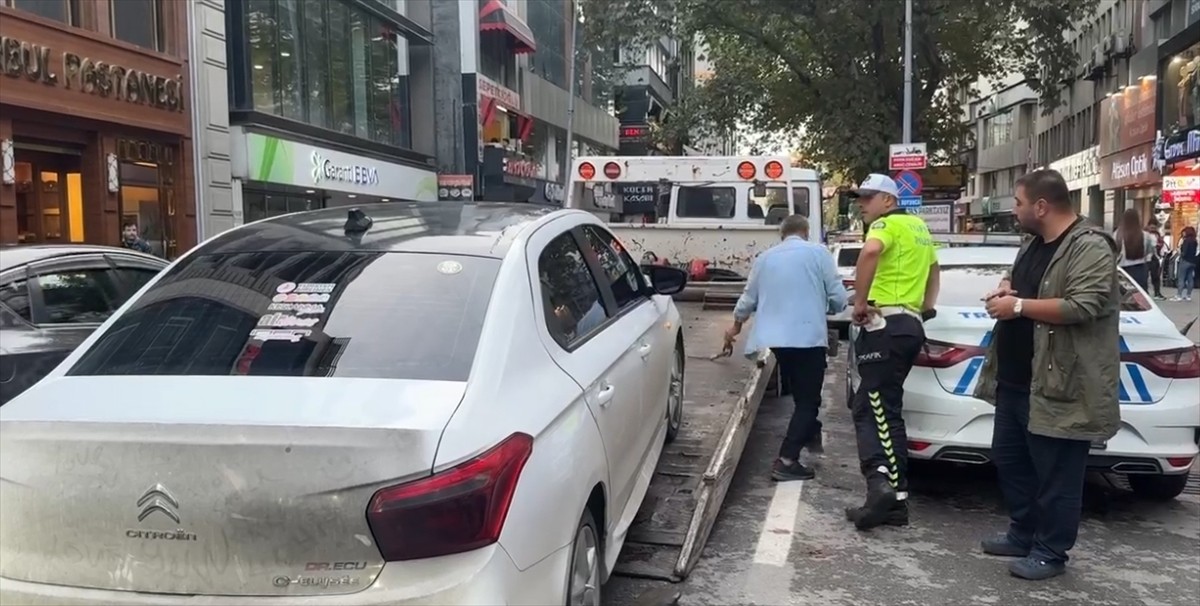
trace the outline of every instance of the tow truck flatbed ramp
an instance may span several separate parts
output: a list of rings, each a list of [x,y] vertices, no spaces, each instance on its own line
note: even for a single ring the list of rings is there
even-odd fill
[[[710,359],[721,347],[723,333],[730,319],[728,311],[707,310],[699,303],[679,303],[688,358],[685,364],[685,403],[683,425],[676,441],[665,448],[645,500],[633,523],[613,574],[678,582],[687,577],[698,560],[724,500],[761,402],[774,376],[775,360],[770,354],[751,361],[744,356],[739,341],[732,356],[715,360]]]

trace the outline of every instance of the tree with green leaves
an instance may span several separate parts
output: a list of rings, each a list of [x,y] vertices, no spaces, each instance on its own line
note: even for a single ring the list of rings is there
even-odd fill
[[[582,0],[584,41],[593,48],[645,48],[665,35],[684,40],[702,39],[715,75],[679,100],[663,136],[679,141],[697,133],[751,129],[790,138],[803,131],[797,143],[810,161],[855,178],[886,168],[889,144],[902,140],[904,4],[903,0]],[[1059,107],[1064,83],[1071,81],[1079,63],[1066,34],[1094,9],[1095,0],[913,0],[913,140],[927,142],[931,154],[956,150],[965,135],[962,99],[981,79],[994,81],[1013,73],[1022,73],[1048,109]]]

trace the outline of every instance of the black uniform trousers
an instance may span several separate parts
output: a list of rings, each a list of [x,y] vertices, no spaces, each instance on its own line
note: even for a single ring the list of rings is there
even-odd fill
[[[864,476],[882,472],[897,491],[907,491],[907,437],[902,413],[903,407],[904,384],[925,341],[925,335],[921,320],[908,314],[900,313],[885,317],[886,327],[872,332],[860,327],[854,346],[860,384],[851,402],[852,416],[855,425],[861,470]]]

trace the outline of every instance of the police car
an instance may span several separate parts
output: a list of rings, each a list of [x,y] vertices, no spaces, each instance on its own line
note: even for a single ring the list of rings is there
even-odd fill
[[[1172,499],[1183,491],[1200,445],[1200,351],[1126,274],[1121,271],[1121,370],[1119,394],[1122,420],[1118,433],[1106,443],[1094,443],[1088,465],[1097,471],[1126,474],[1133,492],[1151,499]],[[973,464],[989,464],[993,419],[993,406],[972,397],[995,323],[987,314],[980,297],[995,287],[1015,259],[1017,247],[986,246],[938,249],[941,284],[936,318],[926,322],[927,344],[905,384],[904,411],[911,458]],[[858,385],[853,342],[857,329],[851,328],[846,394]]]

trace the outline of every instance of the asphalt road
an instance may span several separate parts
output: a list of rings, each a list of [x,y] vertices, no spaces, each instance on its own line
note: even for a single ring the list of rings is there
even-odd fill
[[[863,486],[855,459],[854,438],[844,401],[843,363],[835,362],[826,377],[824,419],[827,454],[816,460],[819,475],[812,482],[775,484],[769,480],[769,467],[790,415],[790,401],[765,401],[733,484],[702,559],[690,577],[678,585],[615,576],[605,587],[605,605],[650,604],[646,597],[669,586],[682,592],[681,605],[753,604],[762,605],[809,604],[827,606],[977,604],[1194,604],[1200,603],[1200,499],[1187,494],[1170,503],[1142,503],[1100,476],[1089,480],[1080,538],[1066,575],[1038,584],[1010,577],[1006,560],[983,555],[978,549],[979,539],[1005,529],[1006,520],[992,470],[981,467],[920,466],[914,470],[912,491],[913,525],[860,532],[844,521],[843,508],[861,503]]]

